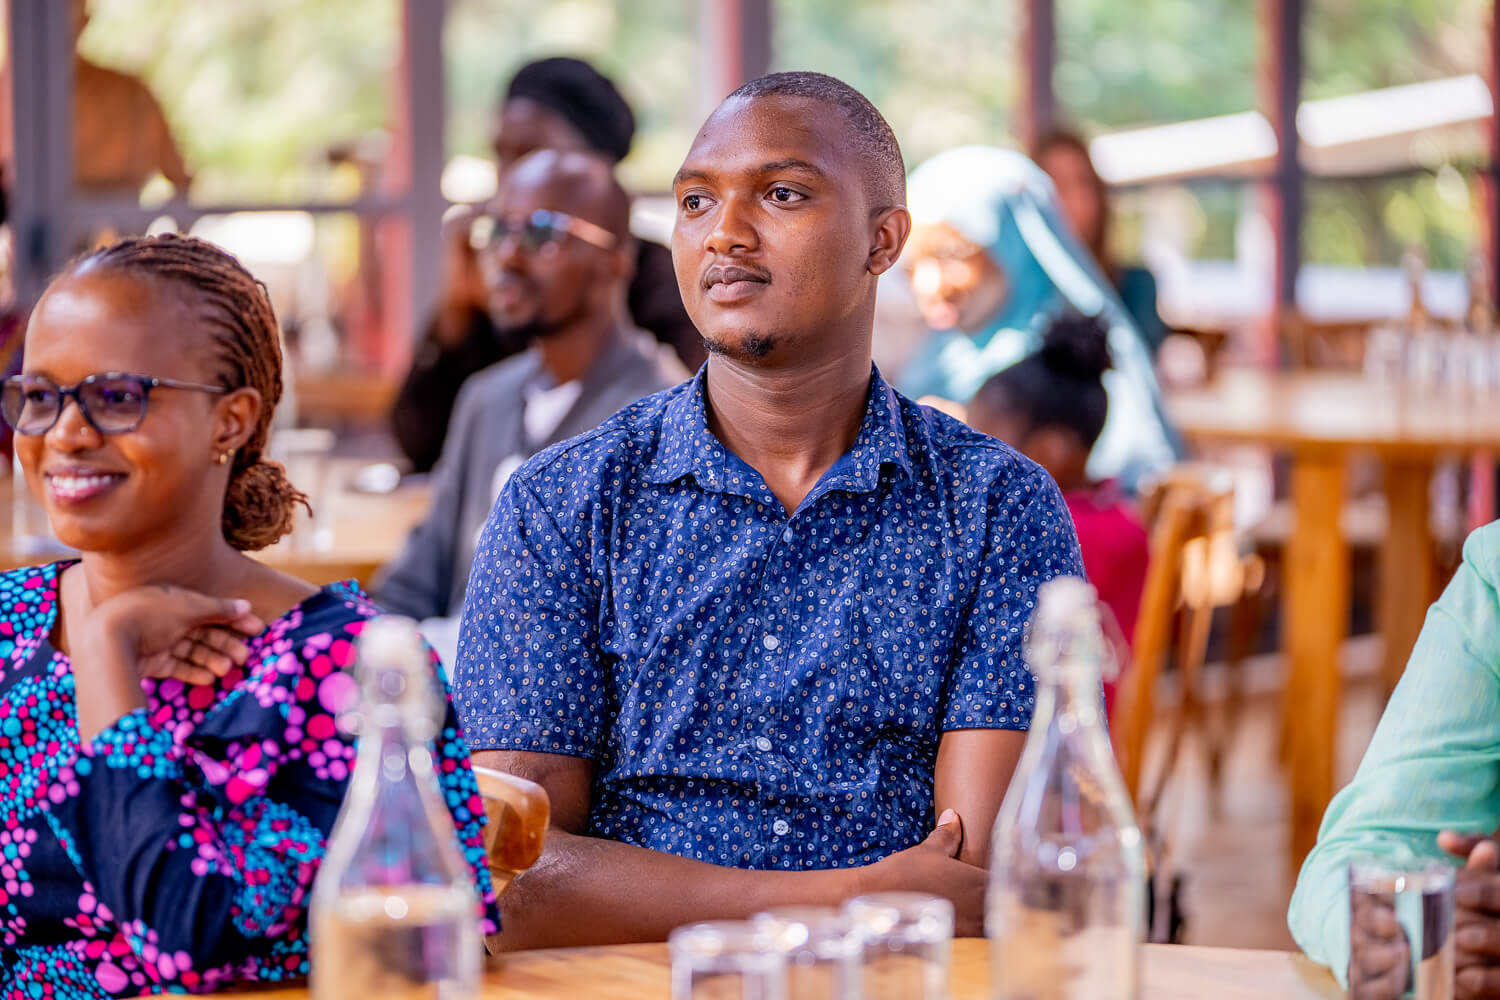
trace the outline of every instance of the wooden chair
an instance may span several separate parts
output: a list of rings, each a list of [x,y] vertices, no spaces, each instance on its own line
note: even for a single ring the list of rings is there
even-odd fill
[[[550,816],[550,804],[546,791],[536,783],[485,767],[473,766],[488,820],[485,835],[488,864],[497,898],[510,886],[516,877],[534,864],[541,855]],[[499,951],[492,937],[486,944],[493,954]]]
[[[1235,606],[1260,583],[1260,565],[1254,556],[1241,557],[1233,524],[1234,483],[1229,471],[1215,467],[1188,464],[1177,466],[1143,492],[1142,511],[1150,527],[1150,561],[1133,641],[1131,669],[1122,688],[1115,726],[1116,747],[1128,789],[1144,822],[1150,820],[1174,766],[1186,728],[1196,725],[1208,743],[1211,781],[1217,791],[1224,754],[1236,720],[1238,701],[1237,664],[1232,662],[1225,725],[1210,728],[1206,724],[1199,689],[1214,609]],[[1174,640],[1182,694],[1181,706],[1174,719],[1163,761],[1148,791],[1142,791],[1146,739],[1155,716],[1155,694],[1162,664]]]

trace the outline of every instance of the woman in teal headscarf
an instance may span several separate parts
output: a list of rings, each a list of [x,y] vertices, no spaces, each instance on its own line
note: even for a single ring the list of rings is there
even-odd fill
[[[1017,152],[971,145],[947,151],[922,164],[908,179],[908,204],[914,227],[904,255],[919,307],[934,334],[900,378],[902,390],[914,398],[929,394],[965,404],[988,377],[1036,351],[1050,322],[1067,308],[1106,320],[1114,369],[1105,375],[1110,408],[1104,430],[1090,455],[1088,473],[1093,480],[1117,479],[1132,490],[1144,476],[1167,467],[1180,456],[1179,440],[1166,422],[1148,348],[1112,289],[1064,222],[1051,181],[1035,164]]]

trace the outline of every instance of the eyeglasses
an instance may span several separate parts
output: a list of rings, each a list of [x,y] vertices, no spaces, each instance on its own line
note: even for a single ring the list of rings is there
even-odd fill
[[[515,236],[526,253],[553,257],[568,234],[600,249],[612,250],[618,242],[616,235],[591,222],[558,212],[538,210],[523,218],[509,219],[492,216],[482,216],[474,220],[470,229],[470,244],[477,252],[496,253],[510,236]]]
[[[67,398],[73,398],[85,420],[100,434],[120,434],[135,430],[145,418],[150,391],[159,387],[219,394],[229,392],[227,387],[139,375],[112,372],[90,375],[71,387],[61,387],[47,377],[31,375],[11,375],[0,382],[0,413],[17,434],[39,437],[49,431],[59,420]]]

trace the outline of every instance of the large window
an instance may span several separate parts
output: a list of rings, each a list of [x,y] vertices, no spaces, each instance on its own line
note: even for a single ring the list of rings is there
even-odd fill
[[[339,199],[357,196],[363,184],[359,165],[383,154],[381,141],[391,117],[392,70],[400,48],[398,0],[321,0],[305,3],[266,3],[259,0],[92,0],[89,21],[79,40],[79,54],[92,64],[141,78],[159,101],[192,178],[191,199],[202,203]]]
[[[1403,311],[1406,291],[1398,266],[1409,249],[1421,250],[1433,271],[1434,312],[1456,313],[1462,310],[1461,273],[1482,244],[1483,205],[1474,171],[1487,160],[1485,133],[1491,100],[1483,79],[1492,4],[1484,0],[1310,0],[1305,28],[1304,105],[1298,121],[1303,140],[1302,161],[1309,173],[1301,248],[1307,268],[1299,280],[1298,304],[1314,314],[1371,316]]]
[[[1308,0],[1303,30],[1304,62],[1303,96],[1308,99],[1338,97],[1367,90],[1410,84],[1483,71],[1489,14],[1494,5],[1487,0]]]
[[[866,94],[888,119],[901,142],[908,169],[946,148],[967,143],[1011,145],[1018,78],[1018,18],[1011,2],[975,3],[968,0],[798,0],[775,5],[773,68],[779,70],[816,70],[841,78]]]
[[[649,4],[624,0],[571,0],[565,3],[539,3],[528,0],[458,0],[449,6],[445,43],[449,93],[449,153],[488,159],[489,120],[501,89],[517,68],[530,59],[565,54],[590,60],[615,81],[633,107],[638,127],[634,148],[623,166],[623,179],[636,190],[665,191],[701,121],[700,66],[696,0],[654,0]]]
[[[1249,110],[1256,107],[1256,4],[1247,0],[1056,0],[1058,59],[1053,78],[1060,109],[1069,121],[1092,132],[1196,119]]]

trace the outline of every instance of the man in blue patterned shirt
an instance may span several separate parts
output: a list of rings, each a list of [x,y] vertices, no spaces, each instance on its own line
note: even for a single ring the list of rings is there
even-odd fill
[[[456,668],[456,697],[476,762],[529,777],[546,787],[554,810],[545,856],[504,898],[507,948],[662,939],[673,926],[791,903],[835,903],[864,890],[939,891],[956,902],[959,933],[980,932],[990,827],[1022,746],[1034,698],[1020,643],[1040,583],[1058,574],[1082,574],[1073,528],[1057,488],[1041,469],[1002,444],[896,394],[871,367],[876,278],[895,264],[910,229],[900,151],[884,118],[854,89],[817,73],[762,77],[732,94],[706,121],[677,176],[673,257],[685,304],[711,352],[695,379],[625,409],[591,432],[543,451],[511,477],[483,533],[470,580]]]

